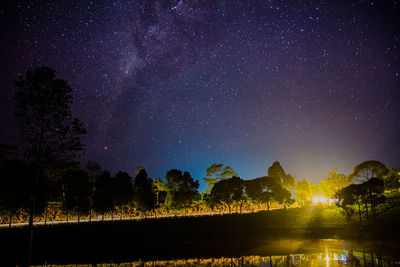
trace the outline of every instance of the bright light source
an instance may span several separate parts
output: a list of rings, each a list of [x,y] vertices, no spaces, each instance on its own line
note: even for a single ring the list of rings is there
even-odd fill
[[[320,197],[314,197],[313,199],[313,203],[315,204],[328,203],[328,199],[324,198],[326,197],[318,196]]]

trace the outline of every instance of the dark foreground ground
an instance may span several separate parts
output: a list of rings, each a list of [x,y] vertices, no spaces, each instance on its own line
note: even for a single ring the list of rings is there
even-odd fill
[[[400,255],[400,220],[396,213],[382,217],[381,222],[369,227],[365,226],[361,228],[355,224],[352,228],[346,224],[338,208],[309,207],[308,208],[281,210],[242,215],[238,214],[215,216],[157,219],[151,219],[139,221],[124,221],[45,226],[36,227],[34,234],[33,264],[37,265],[46,263],[61,264],[127,262],[138,260],[192,258],[222,257],[233,257],[243,255],[249,255],[269,242],[284,239],[324,239],[329,238],[357,240],[362,243],[372,241],[395,255]],[[24,228],[0,229],[0,266],[8,266],[23,265],[27,258],[28,236],[28,229]],[[267,253],[278,253],[272,248]]]

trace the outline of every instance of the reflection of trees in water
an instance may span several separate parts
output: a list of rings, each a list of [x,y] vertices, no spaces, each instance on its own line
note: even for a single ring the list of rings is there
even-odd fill
[[[113,267],[116,266],[122,267],[157,266],[245,266],[250,267],[254,266],[271,267],[282,267],[325,266],[334,267],[339,266],[350,266],[354,267],[359,266],[395,266],[395,259],[383,258],[381,254],[369,249],[364,249],[361,251],[346,250],[338,251],[320,251],[319,253],[301,254],[294,254],[278,256],[259,256],[255,255],[236,257],[206,258],[183,259],[173,260],[158,260],[140,261],[118,264],[106,264],[105,266]],[[73,265],[79,267],[88,265]]]

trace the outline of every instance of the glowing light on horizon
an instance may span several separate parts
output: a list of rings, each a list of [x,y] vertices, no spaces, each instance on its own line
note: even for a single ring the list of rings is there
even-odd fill
[[[314,204],[322,203],[326,203],[324,204],[328,203],[328,199],[324,198],[326,197],[318,196],[320,197],[314,197],[312,200]]]
[[[328,205],[338,202],[338,199],[334,198],[332,198],[328,199],[322,196],[320,196],[312,198],[313,203],[314,205],[321,204],[330,204]]]

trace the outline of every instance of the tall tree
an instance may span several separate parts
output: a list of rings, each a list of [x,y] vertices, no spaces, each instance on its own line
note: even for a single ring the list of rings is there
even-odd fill
[[[271,177],[275,179],[280,182],[282,186],[289,190],[293,188],[295,181],[294,177],[292,175],[288,174],[286,174],[279,161],[275,161],[268,169],[268,177]]]
[[[179,189],[179,185],[182,175],[182,171],[175,169],[171,169],[166,173],[165,177],[167,182],[166,187],[167,185],[167,190],[166,203],[168,207],[175,208],[177,207],[176,199],[175,196]]]
[[[154,209],[155,205],[155,195],[153,191],[153,183],[152,179],[148,177],[146,170],[143,168],[141,169],[140,169],[134,181],[134,196],[137,208],[142,211],[146,211]]]
[[[181,180],[178,187],[178,191],[175,194],[176,204],[177,202],[178,206],[183,207],[186,212],[186,207],[190,205],[198,195],[199,181],[195,181],[191,176],[189,172],[184,172],[181,178]]]
[[[233,168],[228,165],[224,166],[225,165],[221,164],[214,163],[206,169],[206,178],[203,178],[203,181],[207,183],[206,193],[209,195],[215,183],[222,180],[231,178],[236,176],[237,178],[237,174],[233,169]]]
[[[163,192],[167,192],[167,185],[159,178],[157,178],[153,180],[153,190],[156,196],[156,204],[159,205],[161,204],[159,203],[163,201],[160,201],[160,196],[162,193]]]
[[[382,179],[388,172],[388,170],[386,166],[382,163],[378,161],[373,160],[369,160],[361,163],[354,167],[352,172],[349,176],[350,181],[355,182],[361,183],[366,181],[374,177]]]
[[[40,67],[33,72],[28,71],[25,78],[21,77],[15,82],[17,89],[15,96],[15,113],[19,126],[22,140],[21,144],[21,148],[26,158],[30,161],[43,165],[44,163],[58,161],[65,162],[76,160],[80,155],[84,148],[80,139],[86,132],[82,122],[78,118],[73,118],[71,113],[72,95],[71,97],[72,89],[65,80],[57,79],[54,70],[48,67]]]
[[[203,181],[206,182],[207,186],[206,191],[207,194],[211,194],[210,193],[214,185],[218,180],[219,178],[219,174],[223,166],[223,164],[220,164],[214,163],[206,169],[206,178],[203,178]]]
[[[32,72],[28,71],[25,77],[20,77],[15,82],[17,89],[15,96],[15,113],[19,127],[21,138],[20,147],[27,160],[35,164],[37,167],[33,189],[32,207],[30,212],[29,225],[31,234],[28,265],[30,264],[33,229],[33,216],[35,212],[35,208],[39,183],[39,175],[49,162],[66,162],[76,160],[84,149],[80,139],[82,135],[86,134],[86,130],[80,120],[73,118],[71,113],[72,95],[71,97],[72,89],[65,80],[57,79],[54,70],[48,67],[41,67]]]

